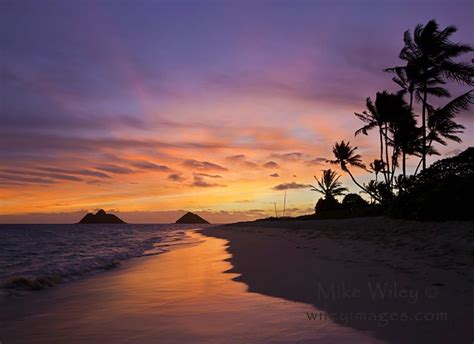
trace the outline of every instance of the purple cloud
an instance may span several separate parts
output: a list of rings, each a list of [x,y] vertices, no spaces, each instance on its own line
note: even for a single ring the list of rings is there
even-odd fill
[[[134,173],[134,171],[127,167],[110,164],[104,164],[96,167],[96,169],[103,171],[104,171],[117,174],[129,174]]]
[[[68,174],[79,175],[95,177],[100,178],[110,179],[111,177],[108,175],[102,172],[86,169],[77,169],[79,170],[71,169],[67,169],[51,167],[39,167],[38,170],[57,173]]]
[[[164,165],[161,165],[146,161],[138,161],[132,163],[132,166],[142,169],[159,171],[168,172],[170,171],[170,168]]]
[[[61,174],[55,173],[48,173],[33,171],[15,170],[9,169],[5,169],[0,171],[15,175],[19,175],[34,176],[44,178],[56,179],[61,180],[78,181],[82,181],[82,179],[78,177],[70,175]]]

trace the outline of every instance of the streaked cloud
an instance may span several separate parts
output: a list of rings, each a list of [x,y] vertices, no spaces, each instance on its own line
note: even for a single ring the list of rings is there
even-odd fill
[[[239,155],[235,155],[227,157],[226,156],[226,160],[232,163],[245,166],[249,168],[257,168],[258,166],[259,165],[251,161],[247,160],[246,156],[243,154],[237,154]]]
[[[181,173],[173,173],[168,175],[167,179],[174,182],[181,182],[187,179],[181,175],[183,174]]]
[[[306,155],[300,152],[290,152],[292,153],[278,154],[273,154],[269,157],[273,158],[278,159],[285,161],[297,161],[303,159],[305,156]]]
[[[264,164],[263,163],[263,167],[268,168],[279,168],[280,166],[279,164],[273,161],[269,161]]]
[[[152,170],[165,172],[169,172],[170,170],[170,168],[164,165],[155,164],[155,163],[147,161],[136,161],[138,162],[133,162],[131,165],[137,168],[148,170]]]
[[[301,184],[294,182],[290,182],[292,183],[285,183],[279,184],[273,187],[274,190],[282,190],[299,189],[304,189],[309,187],[309,185],[307,184]]]
[[[43,171],[58,173],[67,174],[79,175],[95,177],[100,178],[110,179],[111,177],[108,175],[102,172],[86,169],[79,169],[75,170],[73,169],[69,169],[50,167],[39,167],[36,169]]]
[[[56,182],[53,180],[44,178],[32,177],[27,177],[23,176],[0,173],[0,180],[4,180],[7,183],[11,181],[15,183],[22,183],[41,184],[53,184]]]
[[[82,181],[82,179],[78,177],[70,175],[61,174],[55,173],[46,173],[34,171],[30,170],[31,171],[25,170],[3,169],[4,170],[0,170],[1,172],[8,173],[14,175],[18,175],[35,176],[45,178],[73,181]]]
[[[194,175],[194,179],[192,184],[191,185],[191,186],[196,187],[208,188],[209,187],[226,187],[226,185],[216,183],[212,183],[205,181],[204,177],[199,175]]]
[[[319,165],[324,164],[328,161],[328,159],[320,157],[318,157],[305,161],[305,164],[309,166],[315,165]]]
[[[217,164],[211,162],[205,161],[201,161],[190,159],[183,161],[183,166],[194,169],[198,170],[207,171],[227,171],[228,169]]]
[[[120,174],[130,174],[135,172],[131,169],[127,167],[110,164],[102,164],[104,165],[100,165],[96,166],[96,169],[107,172],[111,173]]]
[[[199,177],[217,178],[222,178],[222,176],[220,175],[214,175],[203,173],[195,173],[192,175]]]

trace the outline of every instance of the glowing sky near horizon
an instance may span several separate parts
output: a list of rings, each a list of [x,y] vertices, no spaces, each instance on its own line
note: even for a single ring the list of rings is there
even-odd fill
[[[365,98],[385,89],[396,91],[396,86],[382,69],[397,64],[404,31],[434,18],[443,26],[454,24],[460,29],[452,39],[472,44],[474,3],[470,1],[405,2],[385,1],[82,1],[4,1],[0,5],[1,92],[0,125],[0,214],[0,222],[32,219],[34,213],[74,214],[101,208],[123,212],[154,213],[148,222],[171,221],[177,210],[202,211],[220,221],[256,218],[273,214],[273,201],[281,208],[284,190],[278,184],[289,184],[287,214],[296,215],[311,212],[318,195],[303,186],[313,182],[313,175],[328,167],[323,161],[331,156],[331,147],[336,140],[346,139],[357,145],[367,163],[377,155],[377,135],[353,138],[353,133],[361,124],[352,113],[364,110]],[[466,127],[462,145],[453,143],[441,150],[445,154],[474,145],[474,122],[472,110],[458,118]],[[467,89],[448,85],[454,96]],[[344,176],[341,181],[357,192],[350,179]],[[370,177],[362,171],[354,171],[363,181]]]

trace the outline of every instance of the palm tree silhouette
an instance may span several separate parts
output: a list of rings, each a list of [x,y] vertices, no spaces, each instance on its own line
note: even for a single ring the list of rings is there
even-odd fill
[[[391,79],[402,88],[401,93],[402,95],[409,94],[409,106],[411,111],[413,108],[413,100],[416,89],[417,91],[417,86],[419,82],[419,77],[418,72],[416,66],[410,64],[406,64],[408,65],[404,67],[400,67],[388,68],[383,71],[389,72],[393,72],[397,75]]]
[[[398,157],[401,153],[402,159],[402,169],[403,175],[406,179],[406,163],[407,155],[418,155],[420,149],[421,151],[419,138],[421,134],[421,130],[417,126],[417,122],[411,109],[402,98],[402,94],[399,94],[399,101],[394,105],[398,115],[394,116],[389,124],[392,136],[391,143],[393,147],[392,169],[391,182],[392,184],[395,173],[395,166],[397,163]]]
[[[369,195],[371,199],[371,204],[375,203],[374,202],[374,198],[373,195],[378,195],[378,187],[379,183],[378,182],[374,180],[370,180],[367,184],[364,184],[364,190],[361,192]]]
[[[343,195],[348,189],[342,186],[342,183],[338,181],[340,177],[336,172],[330,169],[326,169],[328,170],[323,170],[323,172],[320,181],[315,175],[314,177],[317,182],[317,186],[311,184],[311,190],[323,194],[326,199],[332,198]]]
[[[336,159],[328,161],[331,163],[340,165],[341,169],[349,174],[352,180],[357,186],[377,200],[380,201],[379,197],[365,189],[361,184],[359,184],[350,171],[348,166],[353,166],[361,168],[367,170],[361,159],[360,155],[355,153],[358,147],[351,147],[349,142],[346,143],[343,139],[339,144],[337,141],[333,147],[332,151]]]
[[[449,93],[445,88],[438,86],[445,83],[442,77],[469,85],[473,85],[474,66],[468,63],[456,62],[451,60],[467,52],[474,51],[473,47],[469,45],[450,42],[449,37],[458,30],[455,26],[449,26],[441,31],[435,20],[431,20],[425,25],[418,24],[415,28],[412,36],[409,30],[404,33],[404,46],[401,51],[399,57],[407,62],[406,66],[396,67],[387,70],[397,72],[398,80],[394,82],[401,81],[402,88],[415,92],[416,97],[422,104],[422,159],[423,171],[426,167],[426,159],[429,149],[427,142],[427,122],[428,94],[440,97],[449,97]],[[404,81],[408,81],[405,86]]]
[[[382,161],[384,160],[375,159],[374,160],[369,166],[371,170],[375,173],[375,183],[379,182],[378,181],[378,174],[384,170],[384,165],[386,164]]]
[[[380,151],[380,159],[383,163],[383,170],[386,183],[391,183],[396,168],[398,164],[398,156],[400,152],[400,148],[394,138],[388,137],[391,132],[393,137],[394,128],[400,120],[409,117],[413,117],[412,113],[403,99],[403,93],[393,94],[385,91],[381,92],[377,92],[376,96],[375,103],[368,97],[366,103],[367,109],[361,113],[354,114],[366,124],[355,132],[356,136],[361,133],[367,135],[369,130],[378,126],[379,131]],[[393,150],[390,160],[389,146],[393,146]]]
[[[430,105],[427,106],[428,114],[428,119],[427,123],[428,131],[427,137],[428,141],[427,148],[430,154],[438,154],[436,150],[431,146],[435,142],[443,145],[447,145],[447,140],[453,141],[459,143],[462,141],[458,134],[462,133],[465,128],[464,126],[455,122],[455,117],[459,112],[469,110],[470,104],[474,104],[474,90],[471,90],[454,99],[442,107],[435,108]],[[418,164],[417,171],[420,165]]]
[[[366,106],[367,110],[365,110],[361,113],[354,113],[362,122],[367,123],[361,128],[355,131],[355,136],[361,134],[368,135],[368,131],[372,129],[377,127],[379,132],[380,156],[380,161],[384,162],[384,120],[379,113],[374,103],[370,97],[367,97],[366,102]],[[382,166],[383,171],[385,172],[385,163]],[[385,177],[387,175],[384,173]]]

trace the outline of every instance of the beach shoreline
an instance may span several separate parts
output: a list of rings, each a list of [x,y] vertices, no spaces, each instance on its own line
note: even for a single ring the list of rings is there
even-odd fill
[[[173,248],[167,253],[131,259],[117,269],[21,297],[10,299],[0,305],[0,341],[7,343],[42,343],[46,344],[65,343],[221,343],[325,343],[329,344],[354,343],[381,344],[368,333],[341,326],[328,319],[316,323],[306,320],[306,314],[319,311],[311,305],[249,292],[246,285],[232,280],[239,275],[227,273],[232,267],[229,261],[230,255],[226,250],[228,241],[201,235],[199,231],[186,231],[194,243]]]
[[[228,240],[233,268],[228,272],[241,274],[235,279],[248,285],[249,291],[309,304],[326,311],[335,322],[360,330],[372,332],[378,338],[391,343],[437,343],[470,341],[472,336],[474,270],[473,266],[474,222],[446,222],[440,223],[397,220],[381,217],[338,220],[291,221],[260,221],[207,228],[201,232],[206,235]]]

